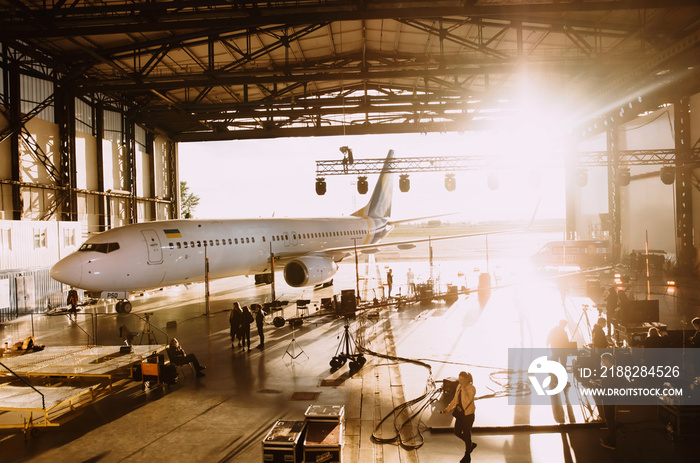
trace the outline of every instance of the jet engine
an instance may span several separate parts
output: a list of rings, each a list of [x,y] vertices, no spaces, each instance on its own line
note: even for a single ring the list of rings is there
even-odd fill
[[[334,276],[338,269],[338,265],[330,258],[318,256],[303,256],[293,260],[286,264],[284,271],[285,280],[290,286],[295,287],[312,286],[327,282]]]

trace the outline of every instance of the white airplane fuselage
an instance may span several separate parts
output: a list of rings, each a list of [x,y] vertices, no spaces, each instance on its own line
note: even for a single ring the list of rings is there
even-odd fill
[[[209,277],[214,278],[265,273],[271,271],[270,258],[271,253],[285,262],[285,278],[291,286],[303,286],[317,284],[330,280],[337,269],[336,262],[344,256],[332,255],[332,249],[377,243],[389,232],[388,219],[364,217],[295,219],[289,218],[214,220],[171,220],[133,224],[109,230],[89,238],[78,250],[58,262],[51,270],[51,276],[58,281],[92,292],[101,292],[104,297],[125,298],[124,293],[180,284],[199,282],[205,280],[205,254],[209,261]],[[290,264],[294,260],[306,274],[296,276]]]

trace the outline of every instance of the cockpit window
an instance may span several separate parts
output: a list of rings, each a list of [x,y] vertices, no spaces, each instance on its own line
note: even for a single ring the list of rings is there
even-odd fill
[[[112,243],[84,243],[79,249],[79,251],[91,251],[98,252],[106,254],[117,250],[120,248],[119,243],[116,242]]]

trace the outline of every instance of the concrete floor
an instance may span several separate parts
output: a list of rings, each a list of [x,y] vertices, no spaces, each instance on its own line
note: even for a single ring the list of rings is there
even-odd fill
[[[351,377],[346,366],[331,374],[329,363],[342,337],[344,320],[329,316],[308,319],[300,329],[265,327],[266,349],[247,352],[230,346],[227,314],[233,300],[245,305],[269,299],[269,286],[253,287],[252,278],[236,277],[212,283],[211,315],[206,317],[202,285],[158,291],[135,298],[132,315],[113,314],[113,306],[98,305],[85,310],[96,313],[96,333],[90,315],[78,315],[79,327],[63,316],[36,316],[32,325],[37,342],[51,346],[85,344],[94,333],[99,344],[119,344],[119,327],[126,324],[131,331],[144,332],[145,323],[137,317],[149,313],[159,343],[174,336],[207,367],[205,378],[197,378],[189,372],[168,390],[142,391],[138,382],[125,385],[57,428],[42,430],[38,436],[26,441],[21,433],[0,431],[0,460],[44,462],[191,461],[262,462],[262,440],[277,419],[300,420],[309,404],[342,404],[346,406],[344,462],[457,462],[463,455],[463,444],[451,434],[451,418],[435,413],[444,407],[444,399],[425,407],[420,425],[409,424],[401,432],[405,445],[373,443],[371,436],[380,420],[396,406],[425,392],[430,379],[439,381],[465,370],[473,372],[478,396],[475,426],[473,462],[613,462],[698,461],[691,458],[691,439],[670,442],[656,420],[624,426],[615,452],[599,447],[600,426],[583,407],[510,406],[498,382],[507,367],[507,347],[542,347],[548,331],[562,318],[569,320],[569,331],[581,321],[574,338],[581,345],[589,339],[582,307],[600,302],[589,298],[585,276],[570,277],[565,293],[557,281],[534,274],[524,261],[496,254],[489,263],[447,249],[442,252],[454,259],[441,262],[439,270],[442,280],[475,287],[479,272],[488,267],[501,287],[486,298],[474,293],[449,306],[441,302],[380,310],[376,316],[353,319],[350,332],[374,352],[424,361],[429,367],[368,355],[367,365]],[[411,267],[419,280],[428,276],[430,268],[416,258],[360,265],[365,297],[382,293],[374,278],[391,266],[402,293],[407,267]],[[297,291],[278,282],[277,293],[279,299],[311,299],[313,304],[343,289],[355,287],[353,263],[342,264],[333,288]],[[697,306],[680,306],[676,297],[662,296],[662,319],[672,328],[699,314]],[[0,327],[0,340],[19,340],[33,333],[31,320],[24,319]],[[392,425],[379,426],[376,434],[385,439],[395,433]],[[294,315],[293,303],[285,312],[286,317]],[[251,345],[259,344],[254,328]],[[175,329],[165,329],[170,321],[176,322]],[[416,450],[406,447],[423,444]]]

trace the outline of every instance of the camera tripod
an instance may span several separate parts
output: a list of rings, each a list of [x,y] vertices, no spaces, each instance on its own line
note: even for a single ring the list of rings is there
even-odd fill
[[[144,313],[144,321],[146,325],[146,329],[142,332],[139,344],[143,344],[143,338],[145,334],[147,338],[147,343],[150,345],[154,345],[158,344],[154,331],[151,329],[151,325],[149,320],[152,313]]]
[[[582,321],[585,319],[588,333],[590,337],[592,334],[591,326],[589,318],[587,314],[590,306],[586,304],[582,304],[582,313],[572,333],[572,339],[576,333]],[[602,313],[601,309],[598,309],[599,317],[602,317]]]
[[[341,337],[340,342],[335,354],[330,361],[331,372],[334,372],[344,365],[348,359],[350,360],[349,367],[352,374],[360,370],[366,362],[366,358],[361,354],[355,352],[356,344],[349,332],[349,325],[347,317],[345,320],[344,331]]]

